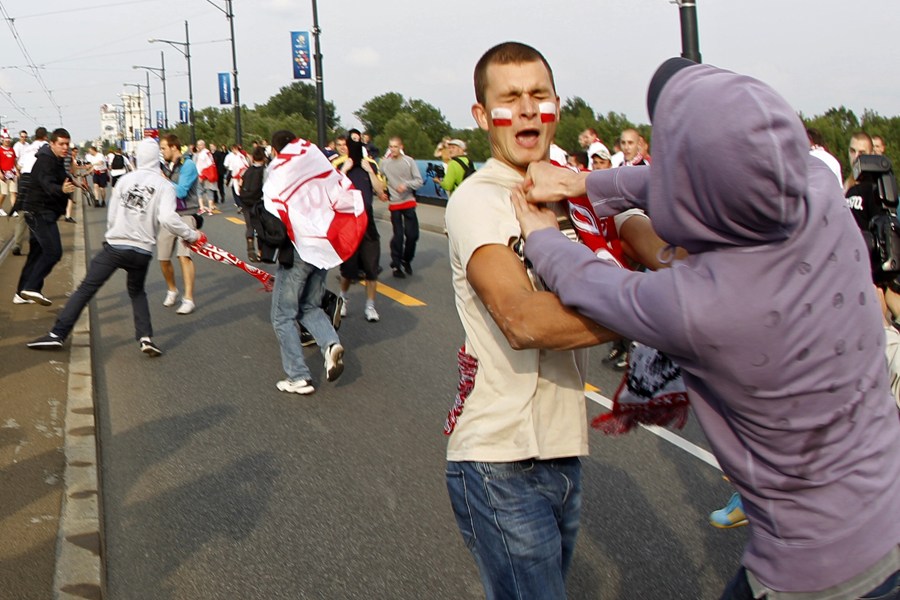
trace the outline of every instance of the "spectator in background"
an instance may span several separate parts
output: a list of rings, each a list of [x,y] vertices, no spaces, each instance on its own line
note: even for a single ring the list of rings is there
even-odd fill
[[[876,155],[883,155],[886,149],[886,145],[883,138],[878,135],[872,136],[873,152]]]
[[[419,237],[419,226],[416,211],[417,200],[414,191],[423,185],[423,179],[414,160],[404,154],[402,138],[395,136],[389,140],[389,155],[381,163],[381,169],[387,180],[389,205],[393,234],[390,244],[391,266],[394,277],[402,278],[413,273],[411,263],[414,258],[417,241]],[[448,141],[445,145],[449,152],[454,152],[452,143]]]
[[[838,185],[842,185],[843,179],[841,172],[841,166],[839,162],[833,155],[829,153],[825,147],[824,140],[820,132],[812,127],[806,129],[808,139],[810,144],[810,154],[821,160],[830,168],[837,178]]]
[[[263,200],[263,186],[265,173],[266,159],[265,149],[261,146],[256,146],[253,151],[250,166],[243,171],[240,179],[240,204],[245,222],[245,235],[247,243],[248,261],[257,263],[261,258],[255,246],[255,229],[259,224],[254,225],[256,217],[251,217],[252,208]]]
[[[463,181],[467,177],[475,171],[474,164],[472,160],[466,155],[466,145],[464,141],[457,139],[452,139],[447,142],[450,153],[450,160],[445,168],[445,175],[441,181],[441,185],[448,195],[452,193]]]
[[[218,176],[212,154],[207,147],[204,140],[197,140],[197,150],[193,157],[198,173],[199,180],[198,189],[199,215],[205,213],[209,215],[214,215],[214,194],[217,193],[218,185]]]
[[[609,151],[602,143],[599,147],[595,148],[590,156],[592,170],[603,170],[612,168],[612,163]]]
[[[17,181],[18,177],[16,153],[12,145],[11,139],[7,131],[3,129],[3,133],[0,136],[0,217],[6,217],[9,213],[2,208],[8,195],[10,199],[10,214],[16,201],[17,191]]]
[[[106,189],[109,183],[108,165],[107,160],[98,150],[95,146],[90,146],[86,159],[92,165],[94,193],[97,202],[96,207],[102,207],[106,205]]]
[[[874,148],[872,138],[866,133],[862,131],[857,131],[851,135],[850,141],[848,147],[848,156],[850,172],[844,181],[845,196],[849,198],[850,190],[856,186],[857,182],[852,173],[853,165],[859,155],[866,154],[874,154]]]
[[[216,167],[217,177],[217,187],[214,196],[214,203],[223,203],[225,198],[224,189],[224,184],[226,176],[226,170],[224,163],[227,153],[220,147],[214,143],[210,143],[210,149]]]
[[[233,144],[228,154],[224,159],[223,166],[227,169],[230,186],[232,190],[234,204],[242,211],[241,195],[242,177],[249,164],[247,157],[239,144]],[[265,147],[257,144],[253,148],[253,153],[255,156],[257,147],[261,149],[265,158]]]

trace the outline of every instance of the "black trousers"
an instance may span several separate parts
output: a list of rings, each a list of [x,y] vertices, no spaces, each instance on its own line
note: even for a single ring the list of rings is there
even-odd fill
[[[104,242],[103,249],[92,259],[86,275],[76,291],[72,295],[59,315],[51,332],[65,339],[73,329],[83,309],[110,277],[120,268],[127,272],[127,289],[132,305],[136,340],[145,337],[152,337],[152,327],[149,307],[144,285],[152,255],[133,250],[113,248]]]
[[[415,207],[391,211],[391,220],[393,228],[393,235],[390,242],[391,268],[400,268],[402,263],[411,263],[415,254],[416,244],[419,237],[419,226]]]

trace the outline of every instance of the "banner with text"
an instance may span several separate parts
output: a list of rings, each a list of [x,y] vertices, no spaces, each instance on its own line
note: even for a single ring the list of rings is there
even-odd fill
[[[226,73],[218,73],[219,103],[222,104],[232,104],[231,87],[231,80],[230,73],[224,72]]]
[[[291,32],[292,57],[293,67],[293,79],[311,79],[311,73],[309,55],[309,41],[308,32],[302,31],[300,32]]]
[[[187,101],[179,101],[179,119],[180,123],[188,123],[189,119],[189,109]]]
[[[163,114],[164,115],[163,111],[157,109],[156,114],[156,126],[159,130],[160,129],[165,127],[164,118]]]

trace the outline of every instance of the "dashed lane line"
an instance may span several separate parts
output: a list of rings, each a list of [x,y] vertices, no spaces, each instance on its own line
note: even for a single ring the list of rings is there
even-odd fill
[[[395,301],[404,306],[412,307],[427,306],[426,303],[389,286],[379,281],[377,287],[377,292]],[[365,281],[361,281],[360,284],[365,285]]]
[[[711,466],[720,471],[722,470],[714,455],[708,451],[690,442],[667,429],[656,426],[641,425],[641,427]],[[612,410],[613,405],[613,401],[599,393],[599,388],[586,383],[585,388],[585,393],[586,397],[609,410]]]
[[[244,220],[228,216],[230,217],[226,217],[226,221],[227,220],[238,225],[245,225],[245,224]]]

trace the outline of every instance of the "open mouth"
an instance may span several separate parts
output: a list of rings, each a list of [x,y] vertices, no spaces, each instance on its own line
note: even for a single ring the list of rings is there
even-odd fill
[[[525,148],[532,148],[536,146],[540,137],[540,131],[537,129],[524,129],[516,133],[516,140],[519,145]]]

